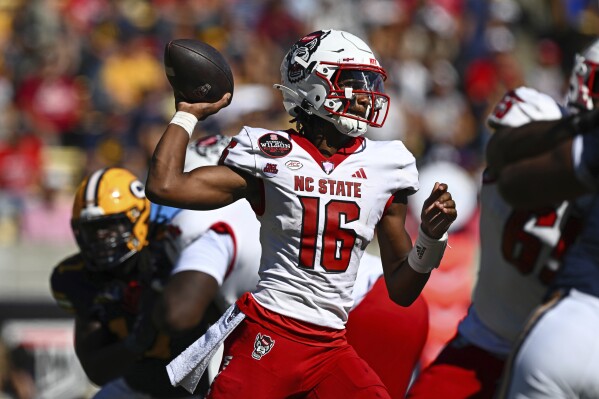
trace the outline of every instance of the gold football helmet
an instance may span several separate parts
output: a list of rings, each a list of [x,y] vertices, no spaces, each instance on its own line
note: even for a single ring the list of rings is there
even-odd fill
[[[81,183],[76,192],[71,223],[72,229],[82,254],[88,261],[86,266],[92,271],[104,271],[109,270],[121,264],[147,245],[151,202],[146,198],[144,186],[132,173],[125,169],[119,168],[108,168],[95,171]]]

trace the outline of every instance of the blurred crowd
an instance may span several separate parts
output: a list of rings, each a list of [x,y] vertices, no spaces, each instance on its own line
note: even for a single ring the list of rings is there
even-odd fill
[[[385,127],[368,132],[372,139],[401,139],[422,164],[437,161],[450,161],[476,177],[484,163],[483,149],[489,134],[484,117],[505,90],[525,84],[549,93],[561,101],[574,54],[591,35],[599,34],[598,1],[572,0],[121,0],[1,0],[0,9],[0,245],[29,240],[72,240],[68,224],[71,195],[78,180],[89,171],[102,166],[124,166],[145,178],[147,160],[174,111],[173,95],[164,73],[162,61],[165,44],[176,38],[196,38],[209,43],[224,53],[234,72],[235,92],[231,106],[202,124],[199,133],[218,132],[235,135],[242,125],[274,127],[288,122],[279,94],[271,86],[280,80],[279,65],[286,49],[302,35],[321,28],[339,28],[366,38],[388,72],[386,90],[392,97],[392,107]]]
[[[323,28],[346,30],[366,39],[389,74],[385,88],[391,97],[391,107],[385,127],[368,131],[370,139],[401,139],[417,158],[420,167],[436,163],[452,165],[471,177],[475,187],[484,164],[484,147],[490,133],[485,123],[487,113],[505,91],[525,84],[549,94],[561,103],[574,55],[599,31],[599,1],[592,0],[0,0],[0,205],[0,247],[39,241],[61,243],[74,241],[69,224],[74,186],[90,171],[103,166],[125,166],[144,180],[148,161],[159,138],[175,110],[172,92],[162,65],[164,46],[174,38],[195,38],[205,41],[220,50],[231,64],[236,86],[231,106],[200,124],[197,135],[218,132],[234,136],[243,125],[278,128],[290,121],[282,106],[280,93],[271,87],[280,80],[279,66],[286,49],[304,34]],[[28,359],[0,344],[0,399],[4,390],[12,397],[27,398],[32,396],[15,388],[32,386],[17,371],[31,368]]]

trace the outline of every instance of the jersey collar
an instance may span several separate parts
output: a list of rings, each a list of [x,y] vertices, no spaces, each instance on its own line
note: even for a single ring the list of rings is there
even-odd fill
[[[363,147],[365,141],[363,137],[356,137],[349,140],[347,145],[338,149],[338,151],[330,157],[325,157],[310,141],[293,129],[289,129],[287,132],[290,138],[306,151],[321,167],[325,173],[329,174],[333,171],[335,167],[342,163],[343,161]]]

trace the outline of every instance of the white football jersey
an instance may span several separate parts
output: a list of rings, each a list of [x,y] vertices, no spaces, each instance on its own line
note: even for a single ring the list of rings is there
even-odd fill
[[[480,217],[480,262],[477,281],[473,295],[473,303],[468,315],[459,325],[459,332],[472,342],[485,349],[505,356],[515,341],[532,309],[540,303],[561,262],[565,250],[575,238],[577,220],[571,217],[571,207],[566,201],[555,207],[536,211],[516,211],[501,197],[495,182],[484,178],[480,195],[481,212]],[[505,95],[489,119],[494,126],[517,126],[535,120],[548,120],[561,118],[562,113],[556,102],[548,96],[528,88],[520,88]]]
[[[172,273],[188,270],[200,271],[215,277],[220,287],[214,302],[222,313],[244,293],[255,290],[258,280],[258,267],[261,251],[258,233],[260,225],[247,200],[241,200],[222,208],[206,211],[181,210],[171,220],[174,229],[178,230],[177,243],[180,253]],[[221,237],[228,237],[226,241]]]
[[[372,141],[365,138],[355,138],[352,145],[326,159],[307,139],[293,131],[273,131],[245,126],[223,153],[222,163],[260,178],[263,185],[263,203],[254,209],[261,223],[260,238],[262,246],[262,260],[260,268],[260,281],[253,297],[263,306],[278,313],[314,324],[339,329],[344,328],[348,312],[353,303],[352,292],[360,259],[366,247],[373,237],[375,228],[394,193],[403,190],[414,192],[418,189],[418,176],[414,158],[400,141]]]

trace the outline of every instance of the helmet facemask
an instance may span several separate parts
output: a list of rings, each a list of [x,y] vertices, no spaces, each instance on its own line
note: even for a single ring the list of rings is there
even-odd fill
[[[315,32],[301,39],[291,49],[281,64],[282,84],[274,86],[283,92],[284,106],[289,114],[297,117],[297,106],[309,115],[315,115],[333,123],[341,133],[354,137],[362,135],[366,132],[368,126],[379,127],[383,126],[388,112],[389,98],[384,92],[384,82],[386,74],[366,44],[360,39],[346,32],[332,31]]]
[[[110,271],[122,265],[147,245],[149,227],[150,203],[145,194],[143,184],[129,171],[119,168],[99,169],[86,178],[79,187],[75,196],[71,226],[82,255],[86,260],[86,267],[93,272]]]
[[[140,244],[133,234],[133,224],[125,214],[115,214],[106,216],[88,219],[76,219],[72,220],[72,228],[78,244],[82,251],[82,253],[89,263],[87,266],[91,271],[104,271],[112,269],[121,264],[138,252],[137,248]]]

